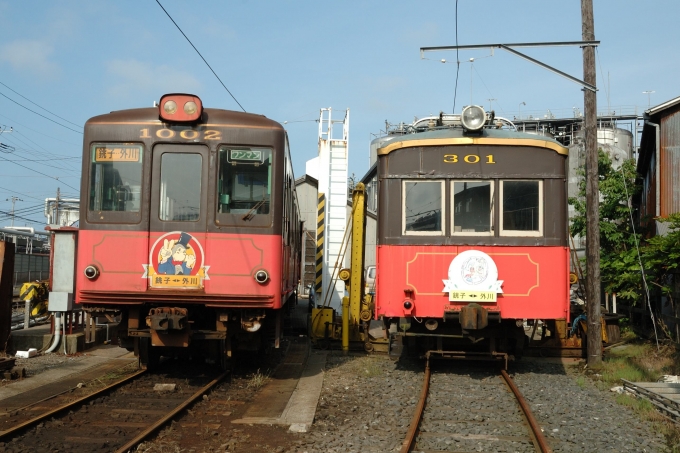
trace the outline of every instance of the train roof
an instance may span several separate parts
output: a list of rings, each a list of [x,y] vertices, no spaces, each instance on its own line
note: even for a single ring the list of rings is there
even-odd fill
[[[284,129],[281,124],[273,120],[267,118],[263,115],[211,108],[205,108],[202,115],[201,124],[205,126],[242,127]],[[99,115],[91,118],[86,122],[86,126],[92,124],[161,124],[165,123],[159,117],[159,111],[157,107],[143,108],[114,111],[107,114]]]
[[[396,135],[377,150],[378,156],[386,155],[393,151],[403,148],[412,147],[440,146],[449,145],[469,145],[474,144],[478,145],[505,146],[525,146],[545,148],[566,156],[568,155],[568,149],[555,140],[544,136],[501,129],[486,128],[474,135],[467,133],[461,128],[444,128],[415,133],[400,135]]]

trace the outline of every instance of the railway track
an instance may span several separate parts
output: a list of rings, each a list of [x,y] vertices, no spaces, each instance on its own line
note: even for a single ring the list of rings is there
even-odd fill
[[[27,452],[58,451],[94,451],[127,452],[162,427],[225,378],[227,373],[220,374],[213,369],[198,370],[194,367],[185,367],[181,369],[173,369],[155,374],[139,371],[84,397],[68,397],[70,391],[8,413],[0,435],[0,441],[10,446],[16,446]]]
[[[432,354],[428,351],[423,387],[406,437],[402,444],[401,453],[452,451],[462,452],[473,451],[495,451],[552,453],[528,405],[510,377],[503,369],[499,375],[489,375],[488,371],[467,371],[460,368],[447,370],[433,375],[429,364]]]

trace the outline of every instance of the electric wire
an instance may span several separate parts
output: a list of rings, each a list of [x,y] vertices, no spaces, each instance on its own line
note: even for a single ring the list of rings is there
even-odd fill
[[[7,159],[1,156],[0,155],[0,159],[10,162],[14,163],[14,164],[27,169],[34,172],[42,175],[51,179],[53,179],[60,182],[66,186],[74,190],[78,191],[78,189],[65,182],[57,177],[51,176],[34,169],[13,161]]]
[[[74,157],[67,157],[45,152],[45,153],[34,150],[30,148],[24,148],[20,146],[14,146],[15,150],[13,152],[4,154],[11,154],[17,156],[19,151],[37,157],[37,159],[21,159],[21,161],[35,162],[40,165],[44,165],[62,170],[79,175],[80,173],[80,168],[75,167],[68,162],[60,162],[67,165],[69,168],[59,165],[50,164],[46,162],[61,161],[65,161],[77,159],[81,159]],[[16,145],[15,139],[24,144],[27,144],[22,140],[16,137],[11,138],[7,135],[6,139],[10,142]],[[17,160],[11,160],[14,162]]]
[[[82,128],[83,127],[66,119],[48,110],[27,98],[11,88],[5,84],[1,82],[0,83],[0,84],[11,91],[27,101],[43,110],[60,119],[64,121],[77,127],[81,127]]]
[[[634,238],[637,255],[644,287],[647,298],[647,304],[650,312],[650,316],[654,330],[657,349],[659,351],[659,343],[654,314],[652,310],[650,296],[645,274],[644,267],[642,263],[638,239],[637,237],[633,218],[632,209],[629,202],[630,198],[628,193],[626,180],[622,165],[620,168],[625,191],[630,220]]]
[[[34,219],[30,219],[22,216],[17,216],[19,215],[15,216],[14,217],[25,221],[35,223],[42,224],[46,223],[43,221],[39,221]],[[0,209],[0,213],[5,214],[9,214],[8,212],[1,210]]]
[[[156,0],[157,3],[177,28],[180,32],[194,49],[208,67],[232,98],[239,106],[245,113],[246,111],[222,81],[191,41],[162,5],[159,0]]]
[[[490,96],[491,95],[493,98],[493,95],[485,83],[481,75],[477,70],[476,67],[473,66],[473,70],[476,72],[479,77],[480,80],[486,89]],[[498,101],[496,99],[496,103],[500,109],[500,110],[504,116],[506,114],[504,110]]]
[[[452,113],[456,113],[456,105],[458,82],[460,65],[459,54],[459,50],[460,49],[456,48],[456,64],[457,62],[456,71],[456,77],[454,91],[454,96],[453,109]],[[456,47],[458,47],[458,0],[456,0],[455,5],[455,33]]]
[[[604,74],[603,72],[601,60],[599,56],[598,47],[595,47],[595,51],[598,63],[600,67],[601,76],[603,80],[603,84],[606,88],[605,89],[604,88],[607,99],[607,103],[609,107],[610,101],[610,95],[609,88],[608,84],[604,84]]]
[[[0,187],[0,190],[5,190],[9,192],[10,193],[15,193],[23,197],[36,199],[37,200],[42,201],[42,199],[25,194],[18,192],[14,190],[3,187]]]
[[[33,144],[47,153],[54,155],[58,155],[57,154],[49,153],[49,151],[39,144],[32,140],[27,136],[20,131],[15,129],[14,132],[15,133],[19,135],[20,135]],[[79,159],[82,157],[79,152],[77,157],[72,157],[75,159]]]
[[[41,117],[58,125],[74,132],[78,133],[82,135],[84,133],[81,131],[79,131],[67,126],[52,119],[33,110],[29,108],[10,98],[4,94],[0,92],[0,96],[2,96],[19,106]]]
[[[82,146],[79,144],[75,144],[55,137],[45,134],[44,133],[31,128],[27,126],[4,115],[0,114],[0,118],[3,118],[14,124],[20,125],[21,126],[36,133],[44,136],[53,140],[54,140],[70,145],[77,147]],[[16,129],[13,131],[16,132]]]

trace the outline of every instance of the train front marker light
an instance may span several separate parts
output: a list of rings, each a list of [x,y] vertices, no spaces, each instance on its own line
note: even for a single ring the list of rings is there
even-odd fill
[[[164,112],[171,115],[176,113],[177,111],[177,106],[176,102],[172,100],[167,100],[163,105]]]
[[[406,310],[411,310],[413,306],[412,302],[410,300],[406,300],[403,305]]]
[[[269,277],[268,273],[264,270],[261,270],[256,272],[254,277],[257,282],[261,284],[262,284],[266,283],[269,279]]]
[[[195,102],[193,101],[189,101],[184,104],[184,111],[187,115],[191,116],[195,114],[197,112],[198,108]]]
[[[99,271],[97,267],[93,265],[89,265],[84,269],[84,273],[87,278],[91,280],[92,280],[96,279],[99,275]]]
[[[463,127],[468,131],[478,131],[483,127],[487,120],[486,113],[482,107],[474,105],[472,105],[464,108],[461,114],[461,122]]]
[[[170,93],[162,96],[159,105],[159,115],[161,120],[173,123],[192,122],[200,121],[203,111],[202,100],[196,95],[181,93]]]

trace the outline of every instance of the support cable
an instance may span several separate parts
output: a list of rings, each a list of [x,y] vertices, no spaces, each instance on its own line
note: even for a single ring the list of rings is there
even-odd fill
[[[645,272],[642,262],[638,240],[633,219],[632,209],[630,205],[625,175],[623,171],[623,165],[620,167],[626,195],[626,203],[629,211],[629,215],[633,232],[633,238],[634,236],[636,250],[644,287],[646,294],[648,307],[650,312],[650,316],[654,330],[655,338],[658,351],[659,349],[659,343],[654,314],[652,310],[649,289],[646,279]]]
[[[218,80],[220,83],[229,94],[232,98],[239,106],[245,113],[246,111],[237,100],[222,81],[191,41],[161,4],[159,0],[156,0],[157,3],[180,32],[194,49],[208,67]]]

